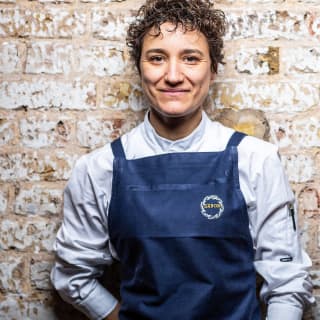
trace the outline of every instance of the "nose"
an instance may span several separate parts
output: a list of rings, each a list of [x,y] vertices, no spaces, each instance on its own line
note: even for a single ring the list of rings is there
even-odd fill
[[[179,64],[176,60],[170,60],[169,62],[168,60],[167,71],[166,69],[165,79],[166,83],[170,85],[174,85],[178,84],[182,82],[184,78],[183,73]]]

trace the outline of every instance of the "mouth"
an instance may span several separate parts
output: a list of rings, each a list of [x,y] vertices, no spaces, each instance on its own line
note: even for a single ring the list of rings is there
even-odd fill
[[[160,89],[159,91],[162,93],[166,95],[173,96],[177,96],[182,95],[190,91],[186,89]]]

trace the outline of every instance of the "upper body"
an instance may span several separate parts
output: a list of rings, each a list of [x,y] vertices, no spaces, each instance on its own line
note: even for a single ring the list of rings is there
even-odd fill
[[[233,131],[207,119],[202,109],[216,75],[218,63],[222,62],[223,35],[225,28],[224,12],[212,9],[211,1],[201,0],[147,0],[146,5],[139,10],[137,19],[129,28],[127,42],[131,49],[130,53],[136,64],[143,90],[149,104],[148,118],[141,125],[122,137],[122,141],[127,159],[133,159],[173,152],[223,151]],[[310,265],[310,260],[302,250],[299,241],[299,235],[290,216],[289,205],[293,205],[294,200],[274,146],[251,137],[246,137],[238,146],[240,187],[247,206],[252,244],[255,253],[254,260],[255,267],[265,280],[261,295],[268,304],[268,320],[283,318],[295,320],[301,319],[303,307],[312,301],[310,280],[307,269]],[[65,191],[64,219],[55,244],[57,260],[52,272],[53,283],[63,297],[94,319],[117,319],[118,304],[114,297],[96,281],[102,273],[105,265],[118,257],[109,239],[108,217],[113,175],[113,155],[109,144],[79,160]]]
[[[261,296],[269,306],[269,319],[300,319],[305,305],[312,301],[310,279],[308,275],[308,269],[311,263],[309,258],[301,248],[298,230],[294,230],[293,220],[290,216],[289,205],[294,203],[294,198],[284,172],[275,146],[253,137],[247,136],[238,146],[240,185],[248,210],[250,232],[252,237],[255,254],[254,263],[257,271],[265,280]],[[103,319],[114,307],[117,300],[95,279],[103,273],[105,265],[111,264],[117,255],[110,241],[108,227],[108,211],[112,189],[113,165],[113,156],[109,143],[107,145],[79,159],[69,182],[65,190],[64,219],[55,244],[55,248],[58,258],[52,274],[53,282],[62,295],[94,319]],[[127,159],[136,159],[149,156],[177,152],[208,152],[224,150],[233,130],[211,120],[204,114],[198,127],[187,137],[174,141],[166,139],[158,135],[146,117],[144,122],[121,138]],[[280,262],[280,258],[293,257],[292,261]]]

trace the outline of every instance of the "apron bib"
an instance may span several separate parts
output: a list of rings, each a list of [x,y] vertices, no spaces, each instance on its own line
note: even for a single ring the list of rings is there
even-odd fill
[[[249,224],[245,201],[240,190],[239,181],[237,147],[244,134],[234,133],[225,150],[221,152],[194,152],[165,154],[130,160],[126,159],[120,139],[115,140],[111,145],[115,157],[114,161],[112,193],[108,221],[111,242],[115,248],[121,262],[121,299],[120,320],[259,320],[260,316],[256,295],[256,279],[253,261],[253,245],[249,230]]]

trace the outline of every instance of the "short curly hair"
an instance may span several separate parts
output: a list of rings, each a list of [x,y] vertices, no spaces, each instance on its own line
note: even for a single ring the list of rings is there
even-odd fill
[[[204,34],[208,42],[209,50],[211,61],[211,71],[217,73],[218,64],[223,62],[223,37],[225,33],[226,25],[226,21],[224,12],[217,9],[213,9],[213,4],[208,0],[147,0],[143,6],[138,10],[135,20],[131,23],[127,32],[127,44],[129,48],[129,53],[137,68],[140,74],[140,62],[143,40],[145,35],[153,28],[156,36],[161,34],[160,26],[166,22],[171,22],[176,28],[181,26],[184,31],[190,31],[197,30]]]

